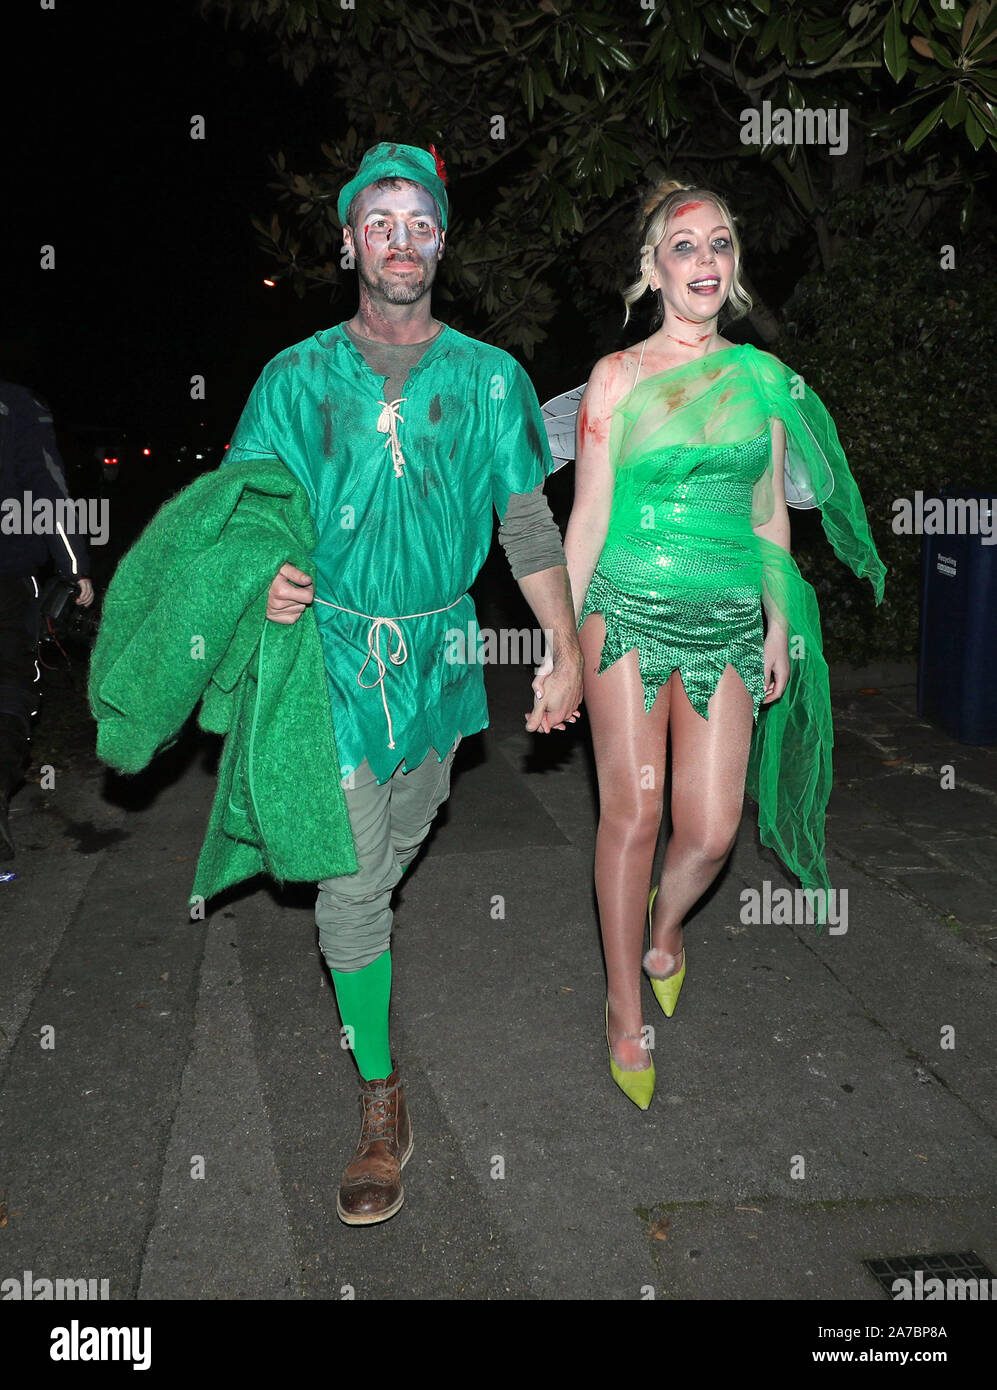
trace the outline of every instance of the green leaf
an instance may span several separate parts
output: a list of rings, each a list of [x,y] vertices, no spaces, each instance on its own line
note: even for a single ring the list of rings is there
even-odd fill
[[[908,138],[903,147],[906,153],[921,143],[938,123],[942,115],[945,103],[938,104],[917,126]]]
[[[837,53],[841,46],[841,34],[837,31],[830,35],[817,38],[811,35],[803,34],[801,40],[803,50],[808,62],[815,64],[822,63]]]
[[[961,4],[957,12],[952,6],[951,0],[947,3],[943,0],[930,0],[931,7],[934,12],[937,27],[953,32],[958,32],[961,27],[963,17]]]
[[[743,33],[749,33],[753,25],[753,20],[743,5],[729,3],[726,7],[726,16],[735,27]],[[703,18],[707,16],[708,10],[703,10]]]
[[[884,47],[884,59],[888,72],[895,82],[900,82],[907,70],[908,62],[908,48],[901,28],[899,14],[894,4],[885,26],[883,43]]]
[[[973,31],[978,20],[981,6],[978,0],[977,3],[972,6],[967,13],[964,20],[961,33],[961,46],[964,51],[967,49]]]
[[[987,104],[982,104],[972,97],[969,100],[970,108],[982,126],[987,135],[997,135],[997,120],[992,107]]]
[[[870,11],[870,5],[867,3],[853,3],[848,11],[847,20],[848,28],[855,28],[867,17]]]
[[[984,51],[997,41],[997,32],[987,35],[981,30],[980,32],[972,42],[970,46],[971,62],[976,63]]]
[[[965,125],[966,133],[975,151],[979,150],[987,137],[987,133],[982,125],[971,108],[966,114]]]
[[[670,7],[673,22],[680,37],[685,43],[689,43],[693,36],[692,16],[686,7],[687,0],[672,0]]]
[[[635,70],[636,65],[628,55],[623,50],[618,47],[610,46],[608,50],[616,62],[618,66],[627,71],[631,71]]]
[[[986,74],[974,74],[971,79],[972,85],[978,88],[985,93],[988,98],[997,99],[997,77]]]
[[[527,65],[524,69],[521,80],[521,95],[526,106],[528,119],[532,121],[534,113],[534,89],[532,69]]]
[[[760,59],[766,56],[772,49],[778,40],[783,21],[782,16],[778,15],[770,15],[762,29],[758,44],[756,56]]]
[[[943,106],[942,116],[949,129],[953,129],[964,120],[967,110],[966,96],[961,87],[954,86]]]
[[[710,30],[719,37],[729,42],[734,40],[736,36],[736,30],[723,13],[714,13],[712,8],[707,8],[703,13],[702,17]]]

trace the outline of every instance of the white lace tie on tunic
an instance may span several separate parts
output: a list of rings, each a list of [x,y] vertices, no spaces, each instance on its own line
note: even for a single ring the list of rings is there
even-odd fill
[[[380,401],[384,408],[377,422],[377,432],[388,433],[389,437],[385,443],[385,449],[390,447],[394,468],[394,474],[397,478],[402,476],[402,470],[406,462],[397,434],[397,422],[404,422],[404,418],[398,412],[398,407],[406,398],[399,398],[392,402]]]

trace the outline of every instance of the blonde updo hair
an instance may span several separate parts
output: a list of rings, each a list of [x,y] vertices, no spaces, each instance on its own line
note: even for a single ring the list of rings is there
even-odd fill
[[[726,303],[731,319],[741,318],[752,308],[752,300],[740,278],[741,246],[734,219],[724,200],[710,190],[667,179],[657,186],[643,204],[642,212],[638,278],[623,290],[625,309],[624,327],[629,320],[631,307],[642,298],[650,286],[650,280],[654,267],[654,253],[664,236],[669,222],[677,209],[693,195],[702,201],[710,201],[718,207],[722,218],[730,230],[734,261],[734,271]]]

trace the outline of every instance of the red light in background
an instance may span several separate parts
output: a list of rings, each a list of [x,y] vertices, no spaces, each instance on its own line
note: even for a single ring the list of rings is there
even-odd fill
[[[275,287],[276,282],[271,279],[264,279],[263,282],[265,286],[270,287]]]
[[[224,446],[225,451],[227,451],[230,447],[229,443]]]
[[[151,456],[151,450],[147,447],[142,450],[143,456]]]

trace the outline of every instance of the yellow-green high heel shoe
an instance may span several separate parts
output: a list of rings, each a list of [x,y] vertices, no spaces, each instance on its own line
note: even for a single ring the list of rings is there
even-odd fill
[[[623,1093],[643,1111],[647,1110],[654,1093],[655,1081],[655,1069],[652,1057],[649,1067],[636,1071],[621,1068],[614,1058],[609,1040],[608,1025],[608,1000],[606,1006],[606,1038],[609,1051],[612,1077]]]
[[[646,970],[655,996],[665,1016],[669,1018],[673,1015],[686,973],[687,954],[683,946],[682,965],[678,972],[663,979],[652,976]],[[648,906],[649,938],[650,948],[653,949],[652,923],[652,908],[657,889],[657,884],[650,892]]]

